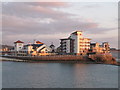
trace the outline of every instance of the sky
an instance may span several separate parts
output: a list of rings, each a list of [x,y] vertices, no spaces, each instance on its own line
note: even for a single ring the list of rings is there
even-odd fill
[[[2,2],[2,36],[3,44],[12,45],[15,41],[20,40],[25,42],[25,44],[29,43],[33,43],[34,40],[38,40],[48,45],[48,46],[53,42],[57,48],[60,44],[60,39],[69,37],[69,35],[73,32],[77,30],[83,31],[83,36],[87,38],[91,38],[93,43],[94,42],[100,42],[98,43],[105,42],[109,42],[111,47],[113,47],[117,48],[118,46],[118,3],[116,2]]]

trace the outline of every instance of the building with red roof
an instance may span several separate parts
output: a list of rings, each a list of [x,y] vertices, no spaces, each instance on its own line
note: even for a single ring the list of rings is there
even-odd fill
[[[25,43],[19,40],[13,43]]]

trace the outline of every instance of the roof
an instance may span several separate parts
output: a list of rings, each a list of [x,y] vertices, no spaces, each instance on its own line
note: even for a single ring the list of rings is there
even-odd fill
[[[62,40],[68,40],[70,38],[65,38],[63,39],[59,39]]]
[[[25,43],[19,40],[13,43]]]
[[[83,32],[78,30],[76,31],[75,31],[72,33],[79,32]]]
[[[52,43],[50,46],[51,48],[54,47],[55,47]]]
[[[77,35],[77,32],[83,32],[81,31],[76,31],[71,34],[73,34]]]
[[[44,44],[31,44],[32,47],[33,45],[33,49],[37,49],[35,48],[42,46]]]
[[[39,41],[36,41],[36,44],[45,44]]]
[[[43,45],[44,44],[26,44],[28,45],[24,45],[24,47],[33,46],[33,49],[35,49]]]
[[[109,43],[107,42],[102,42],[105,43]]]

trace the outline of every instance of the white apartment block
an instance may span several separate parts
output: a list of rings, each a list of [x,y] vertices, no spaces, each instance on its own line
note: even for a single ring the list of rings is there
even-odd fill
[[[72,33],[68,38],[64,39],[60,39],[61,41],[61,52],[65,54],[65,53],[68,54],[66,53],[70,54],[68,53],[74,54],[81,55],[85,53],[87,53],[90,48],[90,40],[92,40],[88,38],[84,38],[82,34],[82,31],[76,31]]]

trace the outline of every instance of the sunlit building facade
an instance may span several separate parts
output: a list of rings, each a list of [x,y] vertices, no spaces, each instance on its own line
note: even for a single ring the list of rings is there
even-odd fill
[[[92,43],[90,44],[90,48],[89,53],[96,53],[94,54],[99,53],[109,53],[110,51],[110,46],[108,42],[104,42],[100,45],[99,43]]]
[[[19,41],[17,41],[14,43],[15,45],[14,49],[15,47],[14,51],[15,49],[15,55],[20,56],[34,56],[45,55],[49,55],[50,51],[51,53],[51,48],[49,47],[45,44],[39,41],[36,41],[32,44],[30,44],[24,45],[24,42],[17,40]]]
[[[61,52],[64,54],[72,54],[81,55],[85,54],[89,51],[90,47],[90,43],[91,39],[87,38],[84,38],[82,34],[82,31],[76,31],[72,33],[71,34],[68,38],[64,39],[59,39],[61,40],[60,45],[61,43]]]

